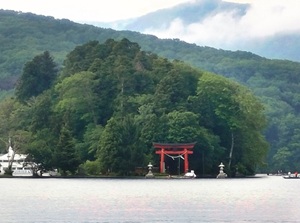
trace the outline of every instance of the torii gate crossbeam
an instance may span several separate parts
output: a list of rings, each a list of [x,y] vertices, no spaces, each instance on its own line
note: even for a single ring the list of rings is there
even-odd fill
[[[189,168],[188,155],[193,153],[192,149],[194,148],[195,144],[196,143],[153,143],[153,147],[154,146],[156,150],[156,154],[159,154],[160,156],[160,173],[164,173],[165,172],[164,163],[165,161],[164,156],[167,155],[180,155],[184,156],[184,173],[188,172]]]

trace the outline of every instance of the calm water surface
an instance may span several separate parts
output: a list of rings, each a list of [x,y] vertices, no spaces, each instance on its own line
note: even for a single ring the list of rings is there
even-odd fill
[[[7,179],[1,178],[0,197],[0,222],[7,223],[55,223],[78,223],[103,222],[108,223],[121,222],[127,223],[150,222],[240,222],[300,222],[300,201],[299,196],[300,180],[286,180],[279,176],[264,176],[250,179],[190,179],[186,180],[166,179],[55,179],[48,178],[44,179]]]

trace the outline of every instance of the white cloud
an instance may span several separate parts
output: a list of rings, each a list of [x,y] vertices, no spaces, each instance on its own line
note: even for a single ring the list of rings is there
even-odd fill
[[[196,43],[200,45],[206,45],[221,48],[226,48],[230,49],[233,45],[240,46],[250,40],[252,41],[257,39],[258,41],[277,34],[293,32],[300,32],[300,15],[299,11],[300,7],[300,1],[294,0],[252,0],[249,10],[242,16],[238,16],[235,10],[222,12],[210,16],[199,22],[185,25],[179,17],[173,20],[167,29],[165,28],[157,30],[149,29],[144,32],[155,35],[161,38],[178,38],[191,43]]]
[[[149,1],[137,0],[83,0],[34,0],[0,0],[0,8],[32,13],[50,16],[61,19],[62,18],[66,18],[75,21],[89,21],[106,22],[137,17],[159,9],[171,7],[175,5],[190,1],[188,0],[153,0]]]
[[[290,0],[257,0],[253,2],[252,6],[246,15],[241,19],[241,25],[249,27],[249,31],[247,33],[250,35],[260,37],[265,37],[280,33],[300,31],[300,16],[299,11],[300,5],[300,1]]]

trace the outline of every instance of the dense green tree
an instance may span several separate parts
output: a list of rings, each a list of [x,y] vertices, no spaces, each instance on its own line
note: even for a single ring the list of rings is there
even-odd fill
[[[201,74],[200,72],[186,67],[184,64],[176,61],[172,67],[170,66],[169,70],[162,78],[157,85],[156,90],[154,96],[154,106],[156,111],[162,113],[168,113],[174,110],[182,110],[182,111],[186,110],[188,103],[188,99],[190,95],[195,95],[197,86],[198,79]]]
[[[56,167],[55,158],[55,147],[57,143],[57,139],[53,133],[52,134],[51,129],[46,128],[38,130],[38,131],[32,136],[30,141],[27,146],[25,152],[30,155],[28,157],[30,162],[33,162],[37,164],[36,171],[41,171],[42,173],[51,170],[55,167]]]
[[[61,76],[66,77],[67,77],[75,73],[79,73],[83,71],[87,71],[91,65],[94,61],[94,60],[97,56],[99,49],[98,47],[99,43],[98,41],[91,41],[86,44],[79,46],[78,46],[72,51],[68,54],[66,59],[64,62],[64,68],[62,73]]]
[[[30,134],[29,133],[30,129],[29,128],[31,121],[30,111],[31,111],[30,107],[26,106],[11,98],[4,100],[0,105],[0,126],[1,124],[0,132],[0,139],[3,141],[8,141],[9,137],[13,141],[15,141],[18,145],[18,151],[24,151],[23,146],[27,144],[22,142],[27,140]],[[7,149],[7,147],[4,148]]]
[[[96,159],[96,154],[100,147],[100,139],[103,131],[103,127],[100,125],[89,124],[86,128],[82,141],[76,144],[76,148],[79,153],[81,162],[85,162],[86,160],[93,161]]]
[[[168,130],[167,135],[167,140],[170,142],[178,143],[195,142],[197,141],[199,132],[200,132],[201,127],[198,122],[199,119],[197,115],[191,112],[184,112],[174,111],[167,114],[167,120],[168,118],[167,126]]]
[[[53,107],[53,99],[51,91],[44,91],[43,93],[36,97],[28,101],[30,121],[31,121],[30,125],[30,130],[34,133],[41,130],[41,129],[45,129],[49,128],[49,129],[53,128],[53,124],[55,123],[53,116],[54,116]]]
[[[63,175],[67,175],[67,171],[69,171],[73,174],[75,174],[77,170],[80,163],[79,157],[78,153],[75,148],[76,143],[75,140],[72,135],[71,132],[66,125],[63,125],[61,129],[58,142],[56,146],[54,156],[56,167],[57,168],[61,171]]]
[[[58,94],[58,102],[55,107],[57,112],[62,114],[67,112],[73,117],[69,117],[74,121],[74,126],[78,122],[90,123],[91,122],[96,125],[98,122],[97,106],[96,101],[97,95],[94,93],[97,82],[95,79],[95,74],[88,72],[82,72],[78,73],[66,78],[55,86],[55,90]]]
[[[241,171],[241,166],[246,174],[253,173],[258,165],[262,165],[267,152],[267,144],[262,136],[262,131],[264,130],[266,123],[263,113],[263,108],[261,104],[251,93],[241,86],[222,77],[210,74],[204,74],[199,81],[197,96],[193,104],[193,108],[201,114],[202,116],[204,126],[220,137],[222,147],[226,148],[227,152],[226,156],[222,159],[228,164],[228,168],[234,173],[238,165],[240,166],[239,170]]]
[[[16,101],[10,98],[6,98],[0,105],[0,127],[1,125],[0,132],[1,138],[6,139],[8,139],[9,135],[9,133],[13,128],[13,113],[15,109],[16,105]],[[3,140],[6,141],[8,140]]]
[[[136,167],[145,165],[145,157],[143,145],[139,138],[140,132],[133,118],[129,116],[122,118],[112,117],[109,121],[105,128],[101,137],[100,144],[100,149],[98,155],[102,171],[106,172],[112,172],[117,173],[121,175],[127,175],[134,172],[135,168]]]
[[[16,89],[16,93],[17,99],[21,101],[25,101],[32,97],[40,94],[51,87],[56,77],[57,72],[56,65],[48,51],[45,51],[44,53],[33,58],[33,60],[26,63],[24,67],[23,72],[17,84]]]

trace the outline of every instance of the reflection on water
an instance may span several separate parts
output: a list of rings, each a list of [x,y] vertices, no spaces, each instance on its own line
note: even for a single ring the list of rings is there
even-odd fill
[[[297,194],[300,184],[300,180],[287,180],[277,176],[263,177],[244,179],[138,179],[134,180],[124,179],[17,179],[0,179],[1,183],[0,216],[1,222],[9,223],[30,222],[46,223],[51,222],[55,223],[98,222],[176,222],[298,222],[300,202]]]

